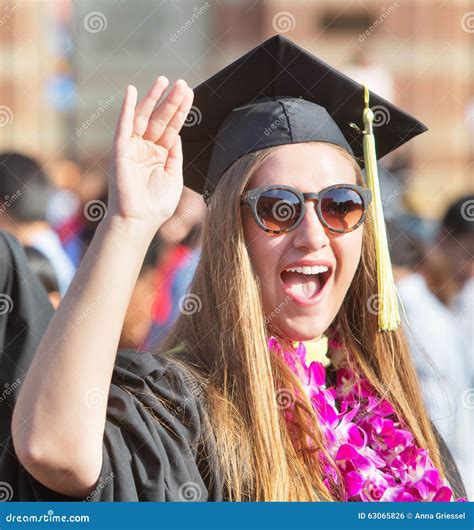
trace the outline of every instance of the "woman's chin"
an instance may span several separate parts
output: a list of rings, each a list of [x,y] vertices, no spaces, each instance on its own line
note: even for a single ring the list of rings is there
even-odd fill
[[[330,322],[322,321],[318,322],[315,318],[297,318],[299,319],[286,320],[282,322],[274,322],[269,325],[269,330],[279,336],[291,341],[303,341],[312,340],[324,334],[330,325]]]

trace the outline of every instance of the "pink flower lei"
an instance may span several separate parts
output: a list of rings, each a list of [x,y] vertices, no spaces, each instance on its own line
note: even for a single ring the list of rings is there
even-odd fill
[[[299,377],[319,419],[327,450],[337,467],[344,482],[346,501],[382,502],[387,501],[453,501],[453,493],[447,482],[433,464],[426,450],[418,447],[412,434],[398,417],[392,405],[385,399],[380,399],[368,381],[357,374],[345,364],[338,364],[335,387],[326,388],[326,370],[322,363],[314,361],[306,365],[306,349],[302,341],[293,351],[285,351],[275,337],[271,336],[268,341],[269,350],[280,354],[293,372]],[[325,465],[328,475],[324,483],[329,487],[329,476],[337,483],[339,479],[331,466]],[[341,344],[331,339],[329,347],[336,352],[335,357],[342,352]],[[287,419],[291,418],[291,408],[284,407]]]

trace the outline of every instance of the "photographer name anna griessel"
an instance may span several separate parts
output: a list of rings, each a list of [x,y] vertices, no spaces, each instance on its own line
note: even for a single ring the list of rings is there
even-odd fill
[[[435,513],[415,513],[414,519],[444,519],[449,520],[458,519],[462,520],[466,519],[466,512],[458,513],[437,512]]]

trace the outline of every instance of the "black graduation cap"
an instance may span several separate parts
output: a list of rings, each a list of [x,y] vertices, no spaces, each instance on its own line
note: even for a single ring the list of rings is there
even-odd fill
[[[364,105],[363,86],[317,58],[279,34],[267,40],[232,63],[195,88],[194,105],[181,132],[184,157],[184,182],[186,186],[209,197],[225,170],[241,156],[271,146],[309,141],[325,141],[341,146],[359,159],[363,159],[363,134],[351,124],[355,124],[361,131],[365,128],[362,119]],[[370,93],[371,108],[379,106],[386,119],[374,129],[379,159],[427,129],[421,122],[374,93]]]

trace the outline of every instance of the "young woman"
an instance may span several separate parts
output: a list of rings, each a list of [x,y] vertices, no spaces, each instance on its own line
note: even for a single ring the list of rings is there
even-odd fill
[[[173,214],[183,188],[183,159],[180,132],[193,103],[193,91],[180,79],[159,104],[168,82],[160,76],[138,106],[135,87],[128,86],[115,137],[108,213],[100,225],[78,273],[42,341],[15,408],[10,448],[1,465],[16,498],[50,499],[68,497],[96,500],[252,500],[256,501],[355,500],[450,500],[460,495],[449,458],[443,458],[422,401],[402,331],[379,331],[376,311],[368,303],[377,293],[374,222],[368,210],[371,198],[347,138],[341,132],[342,122],[360,110],[360,86],[332,70],[281,37],[271,39],[197,88],[196,110],[203,111],[201,129],[184,128],[185,182],[196,190],[204,175],[208,213],[200,262],[188,295],[180,304],[181,313],[159,353],[116,352],[125,311],[147,247],[159,227]],[[391,105],[393,121],[399,121],[398,144],[382,131],[380,144],[385,152],[413,135],[418,123]],[[329,337],[329,368],[323,355],[310,361],[304,342]],[[321,90],[320,101],[309,88],[325,73],[336,87]]]

